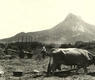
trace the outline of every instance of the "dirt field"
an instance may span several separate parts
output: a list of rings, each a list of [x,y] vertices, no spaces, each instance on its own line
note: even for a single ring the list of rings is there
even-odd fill
[[[46,71],[48,63],[48,57],[47,59],[39,61],[40,60],[28,59],[20,59],[4,60],[0,60],[0,65],[3,66],[3,69],[5,73],[4,76],[0,77],[0,80],[95,80],[95,66],[93,65],[92,64],[89,68],[88,66],[88,74],[83,74],[83,70],[81,68],[78,74],[73,74],[75,73],[67,71],[70,69],[70,68],[66,66],[62,66],[62,68],[65,68],[61,70],[63,71],[59,72],[57,71],[54,76],[46,77]],[[13,72],[15,71],[23,71],[23,75],[20,77],[13,76]],[[34,71],[39,71],[38,73],[34,73]]]

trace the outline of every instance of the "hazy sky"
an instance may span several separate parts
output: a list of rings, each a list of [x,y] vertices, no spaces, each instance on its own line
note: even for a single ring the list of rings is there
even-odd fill
[[[29,32],[42,30],[47,29],[53,27],[60,22],[64,20],[64,19],[69,13],[73,13],[82,17],[82,19],[89,23],[94,24],[95,26],[95,0],[0,0],[0,39],[3,38],[9,37],[14,35],[19,32]]]

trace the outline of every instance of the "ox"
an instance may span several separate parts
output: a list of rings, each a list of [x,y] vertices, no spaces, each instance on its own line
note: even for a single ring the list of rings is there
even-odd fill
[[[88,51],[83,49],[73,48],[69,48],[65,49],[61,48],[53,48],[50,53],[51,54],[47,54],[51,57],[50,58],[48,66],[47,72],[49,75],[52,71],[53,75],[55,71],[57,68],[60,68],[61,64],[73,66],[71,65],[77,65],[78,68],[82,68],[85,70],[83,71],[87,73],[87,67],[92,64],[94,63],[95,65],[95,58],[93,54],[92,54]]]

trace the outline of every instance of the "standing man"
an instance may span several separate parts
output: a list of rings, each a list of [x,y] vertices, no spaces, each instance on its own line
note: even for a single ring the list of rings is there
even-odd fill
[[[44,45],[41,51],[42,55],[42,58],[45,58],[46,50],[45,46]]]

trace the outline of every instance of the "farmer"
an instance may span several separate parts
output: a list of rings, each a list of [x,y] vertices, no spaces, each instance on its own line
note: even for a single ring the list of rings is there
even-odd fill
[[[41,51],[42,54],[42,58],[45,58],[46,49],[44,45]]]

